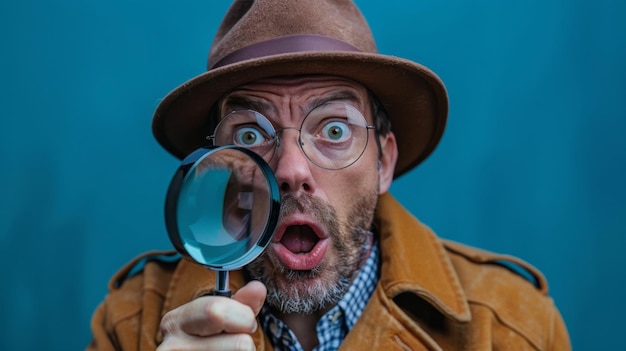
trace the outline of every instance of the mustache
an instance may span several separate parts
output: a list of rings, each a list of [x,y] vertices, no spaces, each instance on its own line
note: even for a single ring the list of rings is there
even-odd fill
[[[303,213],[312,214],[318,221],[325,222],[331,218],[337,218],[333,208],[321,200],[309,194],[301,194],[297,195],[291,194],[285,194],[281,196],[281,205],[280,209],[279,220],[294,213]]]

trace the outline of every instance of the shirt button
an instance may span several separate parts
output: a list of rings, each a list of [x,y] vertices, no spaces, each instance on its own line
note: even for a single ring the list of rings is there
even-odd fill
[[[329,318],[332,323],[337,323],[339,319],[342,315],[342,311],[340,310],[339,310]]]
[[[270,331],[274,336],[278,337],[279,329],[277,325],[273,322],[271,322],[269,326]]]

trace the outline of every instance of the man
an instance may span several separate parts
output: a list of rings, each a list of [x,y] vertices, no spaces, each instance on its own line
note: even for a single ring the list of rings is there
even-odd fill
[[[539,272],[518,259],[484,252],[440,239],[408,213],[387,192],[393,179],[415,167],[431,153],[442,135],[447,115],[447,98],[444,86],[432,71],[414,62],[377,54],[370,29],[352,1],[235,0],[219,29],[209,54],[208,71],[177,88],[162,101],[154,116],[153,130],[158,142],[180,159],[209,141],[217,145],[232,144],[248,147],[263,156],[273,169],[281,191],[281,214],[275,234],[265,253],[240,272],[231,273],[232,298],[211,295],[215,274],[192,262],[169,255],[146,255],[132,262],[113,278],[110,293],[92,317],[93,339],[90,350],[251,350],[330,350],[340,348],[358,350],[570,350],[567,332],[560,316],[548,295],[546,282]]]

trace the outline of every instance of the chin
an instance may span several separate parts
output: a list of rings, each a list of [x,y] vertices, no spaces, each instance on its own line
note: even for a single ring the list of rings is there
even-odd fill
[[[271,259],[269,254],[265,254],[246,268],[253,279],[257,279],[266,285],[268,291],[267,302],[273,307],[282,313],[298,313],[311,314],[334,305],[343,297],[349,287],[351,280],[346,278],[325,259],[316,268],[309,270],[289,270],[277,260]]]

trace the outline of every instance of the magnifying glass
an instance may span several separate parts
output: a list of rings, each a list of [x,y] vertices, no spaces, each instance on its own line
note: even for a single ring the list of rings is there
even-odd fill
[[[277,182],[269,166],[259,155],[245,148],[230,145],[218,147],[205,147],[198,149],[185,158],[171,181],[166,198],[165,213],[166,225],[170,240],[180,254],[204,266],[217,272],[215,295],[230,296],[228,271],[240,269],[260,255],[271,240],[278,220],[280,205],[280,196]]]

